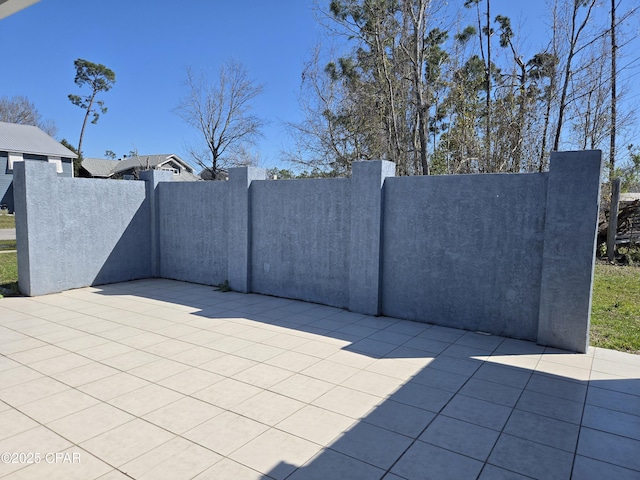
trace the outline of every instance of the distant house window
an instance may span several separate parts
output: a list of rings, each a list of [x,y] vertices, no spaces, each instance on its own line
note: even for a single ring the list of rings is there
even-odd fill
[[[56,172],[59,173],[63,173],[62,161],[60,157],[48,157],[48,162],[56,165]]]
[[[13,166],[15,162],[18,162],[23,161],[23,154],[19,153],[8,152],[8,170],[13,170]]]

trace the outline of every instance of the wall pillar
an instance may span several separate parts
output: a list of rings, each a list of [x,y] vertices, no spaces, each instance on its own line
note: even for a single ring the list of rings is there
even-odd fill
[[[253,180],[265,180],[267,176],[265,169],[253,167],[229,168],[229,188],[228,265],[228,280],[230,288],[235,291],[246,293],[251,289],[250,273],[251,261],[251,210],[250,185]]]
[[[140,179],[145,181],[146,198],[148,203],[150,214],[150,241],[151,263],[151,276],[155,278],[160,277],[161,268],[160,261],[160,240],[158,186],[159,182],[169,182],[173,180],[173,173],[169,171],[159,170],[146,170],[140,172]]]
[[[381,256],[382,250],[383,206],[383,186],[385,178],[395,176],[395,163],[387,161],[363,161],[352,163],[351,198],[349,288],[349,310],[370,315],[380,315]]]
[[[589,342],[589,329],[600,195],[600,175],[602,164],[601,151],[581,151],[577,152],[552,152],[551,156],[547,195],[539,318],[537,340],[539,344],[582,353],[586,352]]]
[[[59,191],[55,164],[28,160],[14,163],[13,168],[13,189],[15,208],[17,250],[18,264],[18,282],[21,293],[28,296],[33,296],[52,293],[52,285],[59,292],[57,279],[62,269],[61,256],[70,254],[63,248],[65,243],[62,235]]]

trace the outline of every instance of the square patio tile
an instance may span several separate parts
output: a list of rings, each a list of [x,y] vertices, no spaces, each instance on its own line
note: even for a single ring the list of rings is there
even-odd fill
[[[255,386],[229,378],[226,378],[202,390],[193,393],[192,396],[206,402],[223,408],[228,409],[256,395],[264,390]]]
[[[146,386],[151,385],[151,383],[147,381],[129,374],[123,372],[83,385],[78,387],[78,389],[101,400],[106,401]]]
[[[634,439],[640,441],[640,417],[597,406],[586,405],[584,411],[582,422],[582,426]]]
[[[132,460],[148,452],[176,436],[160,428],[140,419],[134,419],[113,429],[81,443],[81,447],[113,466],[119,467]]]
[[[628,469],[612,464],[579,455],[576,454],[573,471],[573,478],[583,480],[601,480],[606,478],[610,478],[618,480],[636,480],[640,477],[640,472]]]
[[[181,438],[174,438],[122,466],[122,470],[132,477],[141,480],[167,480],[190,479],[204,471],[222,459],[220,455],[193,443]]]
[[[270,426],[273,426],[280,422],[302,408],[304,404],[298,401],[282,395],[268,391],[263,391],[239,404],[231,407],[230,410]]]
[[[388,399],[374,407],[363,417],[362,421],[381,427],[412,438],[417,438],[427,425],[435,418],[436,414],[422,409]]]
[[[109,342],[79,350],[78,354],[94,360],[101,361],[108,358],[131,352],[135,349],[123,344],[110,341]]]
[[[365,371],[360,371],[349,378],[342,383],[343,386],[374,395],[384,398],[392,394],[399,389],[403,382],[395,378],[373,372]]]
[[[533,373],[529,370],[491,363],[483,363],[473,376],[473,378],[484,380],[500,384],[518,388],[524,388],[530,380]]]
[[[70,389],[69,386],[49,377],[40,377],[20,384],[0,389],[0,399],[13,406],[17,406],[47,397]]]
[[[380,397],[339,386],[338,386],[311,402],[312,404],[355,419],[363,417],[376,405],[382,401]]]
[[[159,381],[158,384],[181,393],[188,395],[213,385],[224,379],[224,377],[220,375],[204,370],[197,368],[190,368]]]
[[[219,352],[221,354],[219,357],[200,365],[199,368],[224,376],[230,377],[249,368],[258,364],[257,362],[245,358]]]
[[[632,395],[602,388],[598,388],[592,385],[591,385],[588,390],[586,401],[587,405],[595,405],[630,414],[640,416],[640,402],[639,397]]]
[[[0,431],[0,441],[10,437],[24,432],[40,426],[36,421],[24,414],[14,409],[9,409],[7,410],[0,411],[0,425],[2,425],[2,429]]]
[[[300,373],[335,384],[340,384],[360,371],[359,369],[342,364],[333,362],[326,360],[322,360],[303,370]]]
[[[306,403],[309,403],[326,393],[335,387],[335,385],[325,381],[299,374],[295,374],[269,388],[269,390]]]
[[[548,395],[557,397],[576,402],[584,402],[587,391],[587,382],[578,382],[550,376],[545,374],[534,373],[531,377],[525,389],[528,390]]]
[[[587,457],[605,462],[612,463],[622,467],[640,472],[640,457],[637,452],[640,452],[640,441],[605,432],[583,427],[581,429],[578,444],[577,454]]]
[[[212,450],[222,455],[227,456],[231,453],[257,437],[270,428],[268,426],[232,412],[224,412],[212,419],[184,433],[183,437]]]
[[[472,378],[460,389],[459,393],[468,396],[484,400],[501,405],[512,407],[516,404],[522,392],[522,388],[513,387],[479,379]]]
[[[69,353],[69,351],[54,345],[45,345],[43,346],[16,353],[11,355],[11,359],[17,362],[27,365],[59,356],[64,355]]]
[[[232,460],[225,458],[194,478],[193,480],[218,480],[223,479],[246,480],[265,480],[265,476],[261,473]]]
[[[151,384],[109,400],[110,404],[118,408],[138,417],[183,398],[183,394],[155,384]]]
[[[264,363],[294,372],[299,372],[312,365],[320,361],[317,357],[315,357],[292,351],[285,351],[264,361],[266,362]]]
[[[441,415],[438,415],[427,428],[425,432],[420,436],[420,440],[431,444],[484,462],[488,457],[499,436],[499,432],[473,424]]]
[[[514,410],[503,431],[512,435],[573,453],[576,448],[579,430],[579,426],[575,424],[566,422],[549,417],[520,410]]]
[[[445,371],[427,367],[420,370],[414,375],[411,378],[411,382],[446,391],[455,393],[468,381],[469,377],[465,375],[461,375]]]
[[[45,377],[43,374],[35,370],[25,366],[19,366],[0,371],[0,387],[1,385],[3,390],[13,386],[23,384],[32,380]]]
[[[279,429],[321,445],[326,446],[337,437],[350,428],[354,423],[354,419],[311,405],[307,405],[279,423],[275,426]]]
[[[447,405],[442,411],[442,414],[451,417],[484,427],[499,431],[504,427],[511,413],[512,408],[490,402],[461,395],[456,395]]]
[[[286,479],[291,480],[323,480],[344,478],[348,475],[349,480],[373,480],[383,478],[385,471],[374,466],[358,460],[330,449],[325,449],[317,454]]]
[[[235,355],[258,362],[265,362],[285,352],[285,350],[277,347],[257,343],[238,350],[233,353]]]
[[[92,362],[82,366],[73,369],[51,375],[52,377],[72,387],[76,387],[117,374],[119,371],[111,367],[92,361]]]
[[[284,479],[313,456],[320,450],[320,446],[290,434],[274,429],[270,429],[265,432],[245,445],[229,455],[231,459],[276,479]]]
[[[208,348],[200,346],[197,346],[183,352],[170,356],[171,360],[191,366],[199,366],[225,355],[224,353]]]
[[[52,430],[67,438],[77,444],[91,438],[101,434],[128,422],[135,418],[131,415],[107,404],[100,403],[83,410],[76,412],[49,423],[47,426]]]
[[[184,397],[172,403],[146,414],[143,418],[151,423],[166,429],[178,435],[179,435],[213,418],[223,412],[224,410],[208,403],[204,402],[188,397]]]
[[[477,480],[529,480],[532,478],[527,476],[521,475],[512,471],[501,468],[494,465],[489,464],[485,464],[481,473]]]
[[[21,411],[43,424],[47,424],[53,421],[83,410],[95,405],[100,401],[75,389],[69,389],[36,401],[24,404],[19,407]]]
[[[453,396],[453,393],[433,388],[410,381],[397,390],[390,398],[395,401],[420,408],[438,413],[450,400]]]
[[[386,469],[390,468],[399,456],[411,445],[412,441],[410,438],[364,422],[359,422],[330,445],[331,449],[345,454],[381,468]]]
[[[114,368],[125,371],[162,359],[159,356],[146,352],[138,350],[134,350],[129,352],[107,358],[101,360],[101,362]]]
[[[535,478],[553,479],[564,480],[570,477],[572,467],[573,457],[571,453],[560,450],[506,434],[502,434],[488,460],[491,464]]]
[[[550,417],[555,419],[569,422],[579,424],[582,416],[583,404],[527,390],[525,390],[519,400],[516,406],[517,409]]]
[[[483,463],[465,456],[417,440],[401,457],[390,471],[408,480],[439,479],[475,479],[481,471]]]
[[[268,388],[293,375],[293,372],[277,367],[259,363],[234,375],[234,379],[248,383],[261,388]]]
[[[419,366],[412,362],[394,358],[384,358],[380,359],[376,359],[364,366],[364,370],[396,378],[403,381],[403,382],[424,370],[421,366]],[[365,358],[368,360],[371,358],[367,357]]]

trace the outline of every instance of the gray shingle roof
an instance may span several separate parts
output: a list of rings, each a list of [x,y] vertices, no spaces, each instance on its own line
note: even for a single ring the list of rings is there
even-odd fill
[[[115,168],[119,162],[113,160],[93,158],[85,158],[82,162],[82,167],[94,177],[105,178],[111,176],[114,172]]]
[[[171,161],[180,164],[180,173],[173,179],[181,181],[196,181],[201,179],[193,173],[192,168],[175,154],[162,154],[158,155],[144,155],[126,158],[118,161],[114,160],[91,158],[84,159],[81,166],[94,177],[105,178],[137,168],[143,170],[148,168],[152,169],[160,167],[164,164]]]
[[[41,155],[69,158],[77,158],[76,154],[64,146],[35,126],[0,122],[0,151]]]

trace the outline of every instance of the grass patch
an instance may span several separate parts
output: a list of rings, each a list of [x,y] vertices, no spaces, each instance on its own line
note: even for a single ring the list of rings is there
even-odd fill
[[[18,278],[17,257],[17,253],[14,252],[10,253],[0,253],[0,287],[7,290],[17,293],[18,291]]]
[[[640,354],[640,267],[634,266],[627,266],[623,267],[610,265],[596,264],[593,292],[591,323],[591,345],[606,348]]]
[[[15,216],[13,215],[0,214],[0,229],[16,228],[15,227]]]
[[[5,250],[16,250],[16,240],[0,240],[0,251]]]

